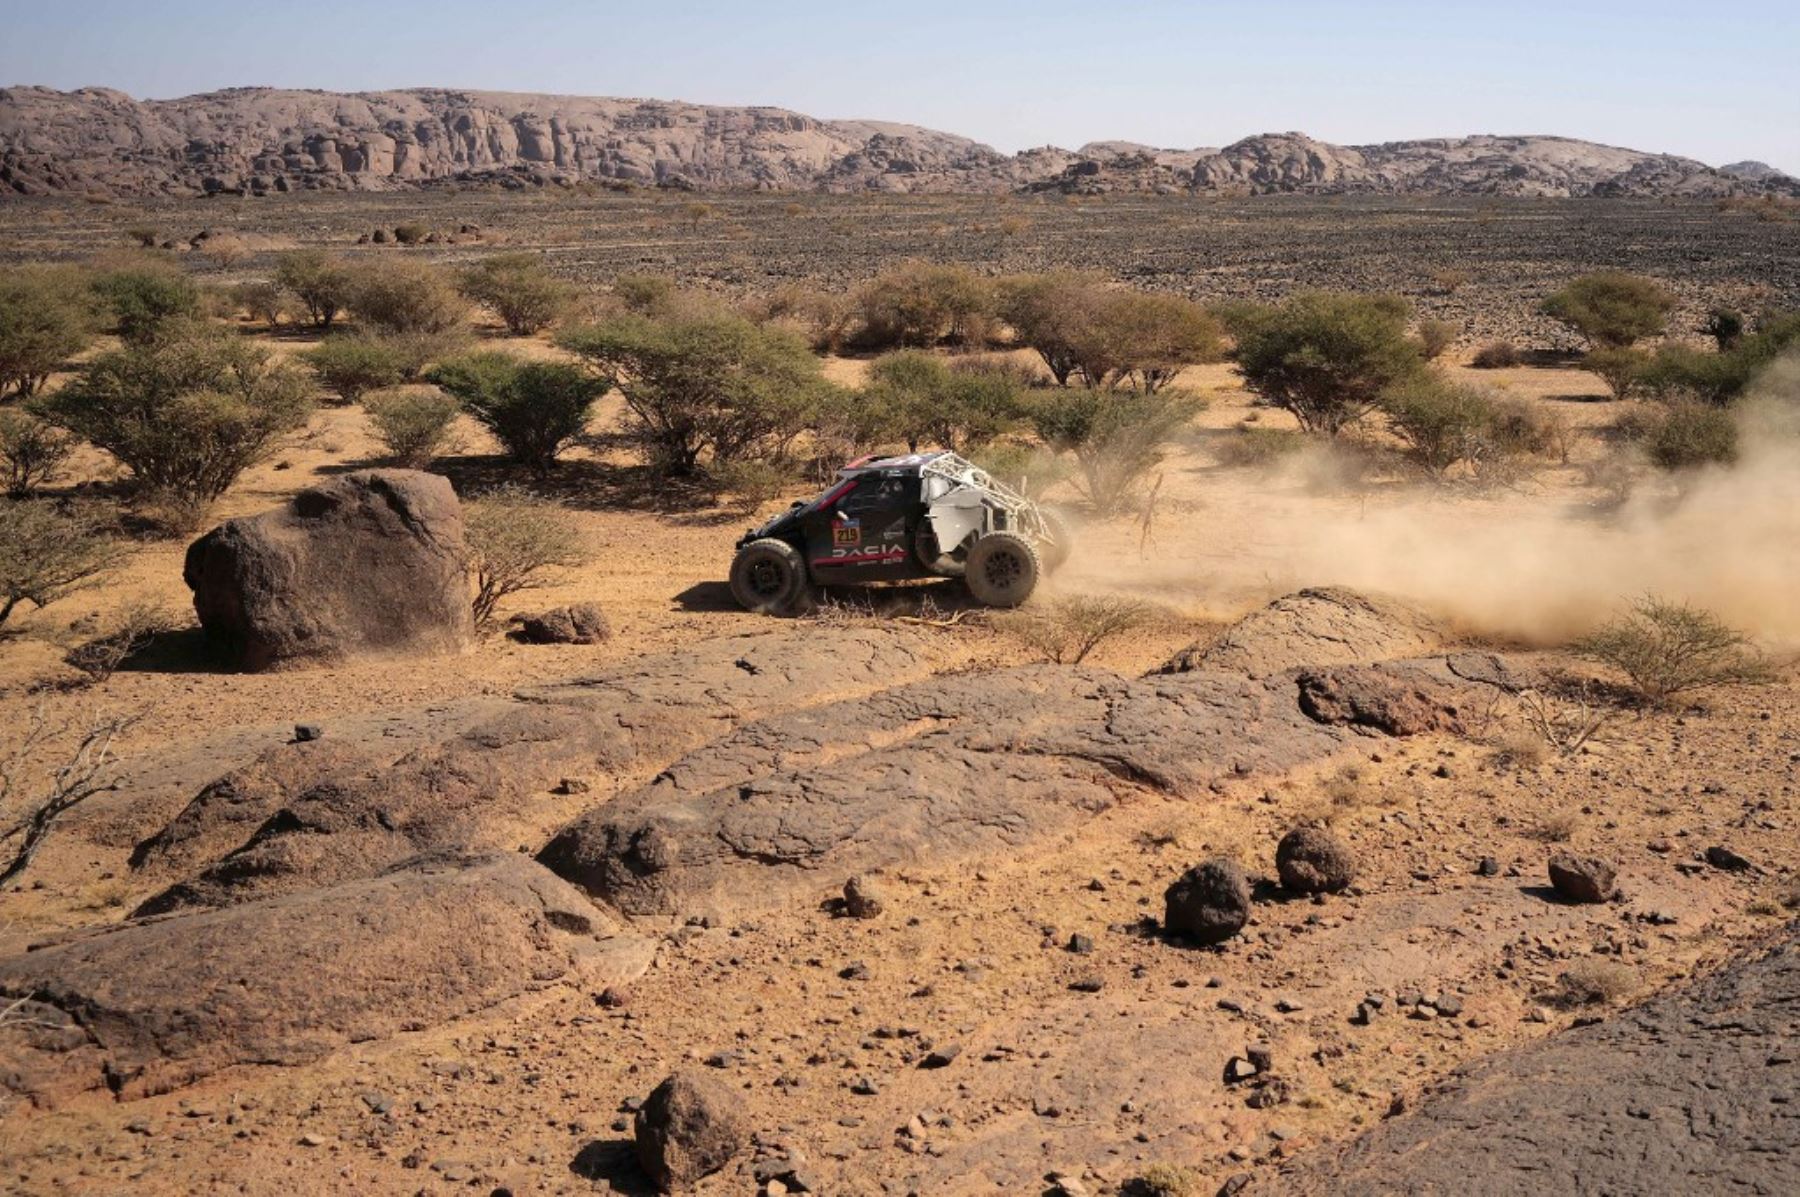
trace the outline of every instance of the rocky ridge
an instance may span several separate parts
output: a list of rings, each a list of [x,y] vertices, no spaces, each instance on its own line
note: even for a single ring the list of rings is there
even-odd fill
[[[0,87],[0,196],[66,193],[134,195],[263,194],[302,190],[398,190],[453,183],[491,183],[512,187],[590,182],[683,189],[857,192],[1002,193],[1010,191],[1448,194],[1531,196],[1714,196],[1800,192],[1800,181],[1755,162],[1717,170],[1695,160],[1549,136],[1476,136],[1355,146],[1332,145],[1296,132],[1258,134],[1221,149],[1169,150],[1120,141],[1094,142],[1073,151],[1047,146],[1009,155],[967,138],[895,122],[819,119],[779,108],[706,106],[679,102],[427,88],[357,93],[241,87],[170,100],[140,101],[110,88]]]

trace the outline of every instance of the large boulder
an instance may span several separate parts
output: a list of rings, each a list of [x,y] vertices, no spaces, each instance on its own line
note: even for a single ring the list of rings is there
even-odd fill
[[[1235,862],[1221,858],[1206,861],[1189,869],[1165,891],[1165,931],[1172,937],[1203,945],[1221,944],[1242,930],[1251,913],[1252,895],[1248,877]]]
[[[1374,662],[1428,654],[1446,641],[1444,629],[1423,612],[1398,602],[1337,587],[1308,588],[1282,597],[1239,620],[1213,640],[1188,646],[1158,669],[1159,674],[1218,669],[1264,677],[1297,668]]]
[[[1311,894],[1344,890],[1353,882],[1356,874],[1355,854],[1348,844],[1320,828],[1300,827],[1292,830],[1283,837],[1277,848],[1276,863],[1283,887],[1294,893]]]
[[[639,1164],[654,1183],[665,1192],[677,1190],[721,1169],[747,1145],[750,1130],[738,1095],[717,1080],[690,1070],[676,1072],[661,1082],[635,1114],[635,1144]]]
[[[519,854],[474,859],[444,858],[365,880],[197,914],[133,921],[64,939],[0,962],[0,1007],[25,998],[24,1020],[0,1029],[0,1090],[13,1090],[43,1105],[79,1092],[108,1087],[125,1099],[165,1092],[234,1065],[305,1064],[343,1046],[437,1025],[531,991],[562,983],[623,984],[642,974],[655,950],[652,942],[625,932],[582,894]]]
[[[339,661],[361,655],[457,652],[472,642],[472,621],[466,577],[467,556],[460,505],[447,479],[418,471],[376,470],[348,474],[305,489],[284,506],[257,516],[228,521],[191,544],[183,571],[201,624],[241,668],[250,670]]]

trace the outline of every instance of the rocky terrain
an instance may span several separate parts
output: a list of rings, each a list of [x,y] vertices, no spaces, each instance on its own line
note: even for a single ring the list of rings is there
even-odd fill
[[[1676,197],[1800,192],[1800,182],[1755,162],[1718,171],[1698,161],[1549,136],[1477,136],[1356,146],[1329,145],[1296,132],[1253,135],[1222,149],[1165,150],[1117,141],[1090,143],[1073,152],[1048,146],[1010,156],[963,137],[893,122],[819,119],[777,108],[727,108],[676,102],[430,89],[357,93],[241,88],[169,100],[140,101],[104,87],[62,92],[30,85],[0,89],[0,196],[68,192],[109,195],[265,194],[298,190],[384,190],[485,182],[517,187],[589,181],[680,189],[995,194],[1018,190],[1176,192]]]

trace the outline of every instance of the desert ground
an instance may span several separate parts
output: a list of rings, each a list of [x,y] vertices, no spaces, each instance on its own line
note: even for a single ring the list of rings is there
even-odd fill
[[[0,728],[74,727],[96,710],[138,716],[119,739],[116,783],[62,819],[27,873],[0,896],[0,988],[45,987],[33,961],[74,950],[64,1010],[92,1027],[0,1026],[0,1189],[24,1194],[648,1192],[632,1160],[632,1113],[671,1070],[695,1069],[739,1096],[751,1142],[692,1192],[898,1194],[1462,1191],[1454,1157],[1430,1172],[1431,1116],[1477,1088],[1506,1120],[1592,1085],[1594,1134],[1657,1133],[1646,1159],[1725,1186],[1734,1150],[1754,1192],[1793,1191],[1794,1157],[1731,1139],[1792,1118],[1793,973],[1689,995],[1685,985],[1791,946],[1800,844],[1800,583],[1791,448],[1679,481],[1616,464],[1617,402],[1535,302],[1575,273],[1614,266],[1661,278],[1680,299],[1670,324],[1690,341],[1710,305],[1800,307],[1800,226],[1696,204],[1637,202],[891,198],[445,193],[173,203],[0,205],[0,256],[13,263],[118,251],[137,227],[182,246],[203,229],[237,239],[230,255],[183,254],[198,276],[226,283],[265,276],[276,252],[309,245],[459,264],[499,250],[540,249],[558,275],[598,289],[623,272],[654,273],[731,300],[790,283],[844,288],[904,259],[955,260],[989,273],[1076,267],[1203,300],[1274,299],[1303,288],[1391,289],[1460,329],[1443,368],[1554,415],[1563,450],[1501,477],[1426,480],[1399,467],[1382,436],[1253,462],[1232,453],[1242,428],[1292,428],[1227,362],[1189,367],[1174,383],[1206,401],[1162,461],[1152,503],[1101,519],[1062,481],[1045,494],[1076,526],[1076,553],[1038,600],[1109,594],[1143,601],[1156,616],[1075,665],[1053,664],[949,584],[841,595],[791,620],[739,611],[723,582],[740,531],[818,488],[803,480],[755,507],[658,488],[614,439],[616,396],[538,488],[568,506],[592,557],[507,600],[501,616],[596,602],[612,626],[604,644],[535,646],[493,629],[464,654],[240,674],[208,657],[181,574],[188,538],[143,537],[105,584],[11,619],[0,643]],[[1752,635],[1776,665],[1770,684],[1718,687],[1661,711],[1625,702],[1618,678],[1568,646],[1644,592],[1698,602]],[[1657,1070],[1760,1068],[1752,1084],[1714,1071],[1690,1102],[1631,1111],[1606,1074],[1607,1035],[1739,1017],[1752,1060],[1658,1063]],[[384,462],[363,407],[329,403],[217,502],[205,526],[274,508],[310,485]],[[461,769],[492,803],[471,840],[356,820],[270,831],[316,773],[432,818],[431,777]],[[1240,861],[1258,894],[1245,932],[1211,949],[1177,945],[1157,932],[1169,883],[1212,856]],[[1309,717],[1293,704],[1294,673],[1394,663],[1429,711],[1399,724]],[[97,685],[63,662],[68,646],[145,600],[179,613],[181,626]],[[1276,842],[1303,823],[1327,828],[1355,852],[1356,880],[1342,892],[1299,898],[1276,883]],[[595,888],[560,832],[603,824],[605,836],[677,838],[676,864]],[[1510,1192],[1584,1187],[1561,1143],[1511,1126]],[[483,428],[464,418],[456,450],[432,466],[465,494],[514,475]],[[1611,860],[1620,890],[1596,905],[1559,900],[1545,862],[1565,849]],[[86,448],[60,488],[105,493],[122,471]],[[140,905],[180,888],[243,887],[224,900],[133,918]],[[280,835],[280,867],[219,868],[258,829]],[[402,219],[446,232],[417,250],[355,244]],[[291,357],[318,335],[237,317],[243,335]],[[476,318],[478,339],[549,361],[564,351]],[[1533,350],[1518,366],[1474,370],[1475,349],[1502,336]],[[841,909],[852,873],[882,892],[873,918]],[[415,850],[433,856],[420,890],[386,871]],[[855,386],[870,360],[832,354],[826,375]],[[450,860],[473,844],[496,856],[461,872]],[[1199,667],[1155,672],[1192,645]],[[190,967],[218,990],[182,994]]]

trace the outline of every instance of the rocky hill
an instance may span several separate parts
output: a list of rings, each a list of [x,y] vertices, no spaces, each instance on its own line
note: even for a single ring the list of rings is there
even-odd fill
[[[989,193],[1019,190],[1106,191],[1343,192],[1557,196],[1706,196],[1800,191],[1800,182],[1757,163],[1720,171],[1696,161],[1552,137],[1475,137],[1339,147],[1296,133],[1258,135],[1221,149],[1167,150],[1120,141],[1096,142],[1072,151],[1047,146],[1009,156],[970,139],[905,124],[871,121],[826,121],[777,108],[704,106],[677,102],[432,89],[357,93],[241,88],[164,101],[138,101],[114,89],[90,88],[69,92],[24,86],[0,89],[0,195],[70,193],[139,195],[400,189],[452,182],[492,182],[515,187],[589,181],[674,188]]]

